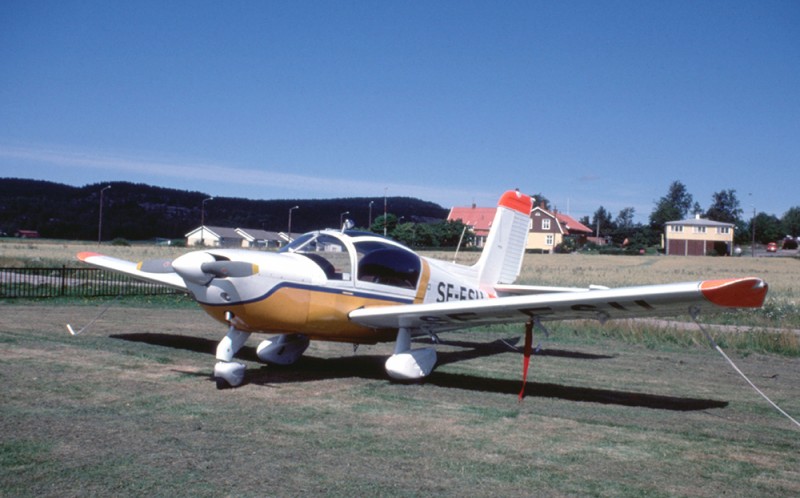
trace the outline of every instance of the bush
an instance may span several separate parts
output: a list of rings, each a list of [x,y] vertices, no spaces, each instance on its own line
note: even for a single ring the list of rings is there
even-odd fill
[[[131,246],[131,243],[127,240],[123,238],[116,238],[112,240],[111,244],[114,246],[123,246],[127,247]]]

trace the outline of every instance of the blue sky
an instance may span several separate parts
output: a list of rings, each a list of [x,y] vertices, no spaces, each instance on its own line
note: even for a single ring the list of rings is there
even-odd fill
[[[0,176],[42,179],[75,185],[122,180],[251,199],[410,195],[444,205],[490,205],[509,187],[546,195],[558,209],[578,217],[592,214],[601,204],[615,216],[621,208],[634,207],[637,221],[644,221],[674,179],[682,182],[705,210],[714,192],[734,188],[745,212],[762,211],[780,216],[800,199],[800,1],[566,1],[562,2],[382,1],[307,2],[303,1],[4,1],[0,5]]]

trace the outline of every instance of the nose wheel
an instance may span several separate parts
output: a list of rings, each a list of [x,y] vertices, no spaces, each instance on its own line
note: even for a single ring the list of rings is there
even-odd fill
[[[241,363],[233,361],[233,357],[244,344],[251,334],[237,329],[231,324],[228,333],[220,342],[217,348],[216,357],[218,361],[214,368],[214,378],[217,384],[217,388],[236,387],[242,384],[244,380],[245,370],[245,365]]]

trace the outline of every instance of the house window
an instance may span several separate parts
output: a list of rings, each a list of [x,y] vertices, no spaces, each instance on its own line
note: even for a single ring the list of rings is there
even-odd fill
[[[549,222],[552,221],[548,218],[546,218],[542,220],[542,230],[550,230],[551,223]]]
[[[706,227],[704,226],[695,226],[694,229],[694,233],[706,233]]]
[[[717,233],[722,234],[729,234],[730,232],[730,227],[718,227],[717,229]]]
[[[683,232],[683,225],[670,225],[670,230],[673,232]]]
[[[554,243],[554,235],[552,234],[547,234],[546,237],[546,242],[545,242],[547,246],[552,246]]]

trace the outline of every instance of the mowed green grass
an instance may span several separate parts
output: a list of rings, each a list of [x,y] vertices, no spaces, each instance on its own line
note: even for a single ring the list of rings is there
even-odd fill
[[[93,319],[109,300],[0,302],[0,496],[154,495],[325,496],[532,496],[563,495],[630,496],[790,496],[800,494],[800,430],[761,399],[694,330],[637,323],[572,322],[548,325],[552,334],[533,359],[525,400],[518,404],[522,356],[505,344],[520,340],[521,327],[500,327],[443,334],[437,370],[422,384],[401,384],[388,381],[382,366],[393,345],[362,346],[355,354],[349,344],[314,343],[301,361],[292,367],[265,366],[254,360],[259,337],[253,336],[238,357],[248,365],[247,383],[240,388],[219,391],[211,380],[216,344],[226,331],[181,298],[119,300],[82,336],[70,337],[64,324],[81,327]],[[789,258],[693,258],[527,255],[520,283],[555,285],[632,285],[751,275],[763,277],[770,283],[767,311],[728,315],[723,322],[765,328],[796,329],[800,288],[800,260]],[[715,336],[746,374],[788,413],[800,418],[800,375],[796,333],[771,331],[735,334],[760,338],[752,343],[715,330]],[[0,257],[20,265],[70,263],[79,250],[98,250],[133,260],[175,256],[189,249],[79,245],[58,242],[22,243],[0,242]],[[789,341],[784,347],[762,347],[762,342]]]
[[[64,323],[83,326],[98,313],[105,300],[87,306],[3,303],[0,312],[0,495],[7,496],[302,496],[589,496],[791,496],[800,494],[800,431],[763,401],[708,346],[640,345],[573,331],[580,323],[560,325],[533,360],[526,398],[519,404],[521,355],[501,343],[520,339],[518,326],[443,335],[439,367],[424,384],[390,383],[382,366],[393,345],[362,346],[355,354],[349,344],[314,343],[300,362],[292,367],[264,366],[254,361],[255,336],[239,356],[249,366],[246,386],[220,391],[210,379],[216,343],[225,331],[198,310],[117,303],[82,336],[71,337]],[[800,415],[800,371],[797,358],[753,353],[734,357],[740,367],[789,414]]]

